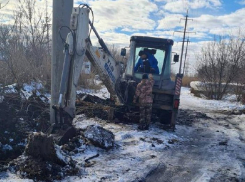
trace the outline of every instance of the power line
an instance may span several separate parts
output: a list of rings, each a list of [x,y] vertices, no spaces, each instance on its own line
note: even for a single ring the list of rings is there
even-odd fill
[[[1,2],[0,4],[0,9],[4,8],[9,2],[11,0],[8,0],[3,6]]]
[[[187,24],[188,20],[192,20],[194,19],[189,19],[188,16],[188,11],[187,9],[187,13],[184,20],[185,20],[185,24],[184,31],[176,31],[174,32],[179,32],[184,33],[183,38],[182,45],[181,54],[180,61],[179,74],[183,73],[182,72],[182,62],[183,58],[184,44],[186,42],[185,39],[186,33],[196,33],[194,32],[188,32],[186,31],[187,27]]]

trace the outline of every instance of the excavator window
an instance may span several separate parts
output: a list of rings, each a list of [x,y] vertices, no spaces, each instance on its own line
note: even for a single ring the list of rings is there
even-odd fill
[[[135,56],[135,63],[134,72],[137,73],[151,73],[156,75],[160,75],[161,74],[165,56],[165,50],[151,48],[145,47],[136,47]]]

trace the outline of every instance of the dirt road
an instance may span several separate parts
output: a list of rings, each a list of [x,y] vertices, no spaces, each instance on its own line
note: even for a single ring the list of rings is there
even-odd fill
[[[175,148],[167,150],[162,153],[162,158],[161,163],[158,168],[148,175],[145,182],[225,182],[240,182],[245,181],[245,157],[244,153],[245,149],[245,115],[226,115],[211,109],[201,109],[198,106],[198,111],[203,111],[196,114],[192,114],[197,112],[197,108],[193,107],[193,111],[187,109],[188,104],[183,103],[182,106],[182,113],[189,115],[189,119],[185,117],[185,119],[181,120],[177,127],[175,134],[180,137],[185,137],[185,139],[178,148]]]

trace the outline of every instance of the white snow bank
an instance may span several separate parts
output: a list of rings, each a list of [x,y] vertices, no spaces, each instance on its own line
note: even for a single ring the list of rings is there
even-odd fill
[[[245,106],[239,102],[234,102],[234,95],[228,95],[225,99],[220,101],[216,100],[208,100],[201,98],[196,97],[191,93],[190,92],[190,88],[182,87],[181,89],[180,104],[180,108],[187,109],[198,110],[196,111],[201,110],[203,111],[203,109],[211,111],[236,110],[241,110],[245,109]]]
[[[195,90],[202,91],[206,91],[206,89],[208,89],[215,85],[215,83],[208,82],[204,83],[206,82],[197,81],[193,81],[190,83],[190,87]],[[229,90],[227,91],[234,92],[234,89],[235,91],[237,87],[242,87],[240,88],[244,87],[244,85],[235,83],[229,83],[227,89]],[[226,85],[226,83],[221,83],[221,87],[223,87],[223,89]]]

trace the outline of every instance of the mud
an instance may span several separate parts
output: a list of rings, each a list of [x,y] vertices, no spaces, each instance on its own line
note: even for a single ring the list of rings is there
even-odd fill
[[[205,120],[212,119],[211,117],[207,116],[207,114],[193,110],[185,109],[187,110],[181,109],[179,109],[178,114],[177,121],[175,122],[179,125],[184,125],[191,126],[197,122],[201,120]]]
[[[239,177],[239,175],[235,173],[232,173],[230,169],[229,168],[225,168],[223,169],[218,169],[218,172],[211,178],[209,182],[236,182],[245,181],[245,179],[240,180]]]

